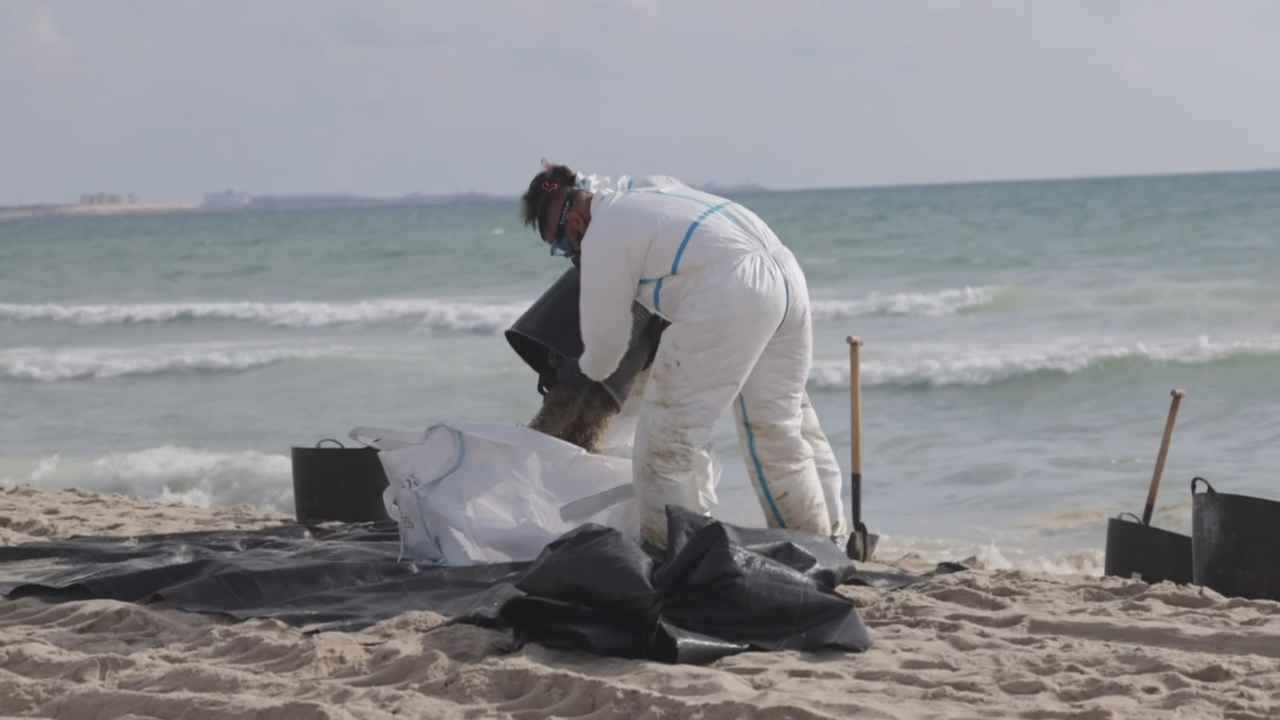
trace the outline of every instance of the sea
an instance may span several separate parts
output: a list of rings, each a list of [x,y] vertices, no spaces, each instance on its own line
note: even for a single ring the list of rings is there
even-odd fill
[[[1141,515],[1176,388],[1183,390],[1152,524],[1189,533],[1193,477],[1205,477],[1217,491],[1280,498],[1280,172],[1239,173],[729,194],[764,218],[796,253],[807,275],[815,319],[815,361],[808,389],[847,476],[850,471],[850,335],[861,339],[863,520],[880,538],[880,557],[917,556],[1054,572],[1101,573],[1108,519],[1125,512]],[[348,431],[362,425],[418,430],[448,420],[527,424],[539,407],[535,376],[508,345],[502,333],[568,267],[519,222],[513,200],[414,206],[43,218],[0,222],[0,483],[127,493],[162,502],[220,506],[248,504],[293,513],[290,450],[333,438],[351,447]],[[764,525],[740,454],[730,414],[718,425],[714,443],[723,470],[715,516],[739,524]]]

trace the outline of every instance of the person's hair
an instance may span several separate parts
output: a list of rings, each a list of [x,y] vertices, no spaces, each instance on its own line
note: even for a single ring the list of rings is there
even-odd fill
[[[521,198],[520,212],[522,221],[531,228],[538,229],[539,222],[549,195],[555,191],[575,187],[577,178],[576,173],[565,165],[548,163],[544,158],[543,169],[530,182],[526,192]]]

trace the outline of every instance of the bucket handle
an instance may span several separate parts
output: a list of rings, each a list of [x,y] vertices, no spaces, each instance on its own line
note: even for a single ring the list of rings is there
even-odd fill
[[[316,443],[315,447],[318,448],[325,442],[332,442],[336,444],[339,448],[346,448],[340,441],[332,438],[325,438],[320,440]]]
[[[1216,494],[1216,490],[1212,486],[1207,480],[1198,476],[1191,481],[1191,487],[1192,495],[1194,496],[1196,492],[1196,486],[1197,482],[1203,482],[1206,487],[1209,494]]]
[[[1123,519],[1126,515],[1131,518],[1132,518],[1135,523],[1141,524],[1141,520],[1138,516],[1133,513],[1125,511],[1117,515],[1117,519]]]

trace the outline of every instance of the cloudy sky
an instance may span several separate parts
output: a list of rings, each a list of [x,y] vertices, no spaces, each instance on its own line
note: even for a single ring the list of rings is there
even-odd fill
[[[375,195],[469,191],[518,194],[543,155],[598,174],[663,172],[694,182],[752,182],[784,188],[1280,168],[1280,3],[1273,0],[464,0],[0,0],[0,204],[73,200],[83,191],[135,192],[149,200],[198,200],[205,191],[234,188],[256,193],[347,192]]]

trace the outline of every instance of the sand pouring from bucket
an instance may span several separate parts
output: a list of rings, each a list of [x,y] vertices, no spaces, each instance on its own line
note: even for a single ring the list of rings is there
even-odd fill
[[[851,336],[846,339],[850,347],[851,468],[851,533],[846,546],[846,555],[854,560],[867,561],[871,559],[878,543],[879,536],[869,532],[861,517],[862,476],[861,471],[861,416],[860,349],[862,342],[859,338]]]
[[[1104,575],[1140,579],[1150,584],[1167,581],[1183,584],[1192,583],[1192,538],[1149,525],[1166,459],[1179,406],[1185,392],[1175,388],[1171,393],[1172,401],[1141,520],[1127,512],[1109,520],[1104,565]],[[1126,514],[1138,522],[1123,520]]]

